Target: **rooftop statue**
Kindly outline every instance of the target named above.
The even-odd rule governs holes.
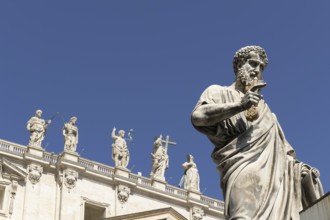
[[[116,129],[114,126],[112,133],[112,138],[114,142],[112,145],[112,157],[115,163],[116,168],[117,167],[121,167],[125,168],[128,166],[130,155],[129,157],[129,152],[126,141],[124,138],[125,134],[125,132],[124,130],[120,130],[118,131],[118,135],[115,134]]]
[[[64,138],[65,143],[64,144],[64,150],[67,151],[72,152],[76,152],[76,150],[78,142],[78,129],[76,125],[77,117],[72,117],[69,122],[65,123],[63,128],[62,131]]]
[[[162,144],[163,140],[162,139],[162,135],[159,135],[159,136],[155,138],[155,140],[153,144],[153,152],[151,153],[152,163],[152,168],[150,174],[151,178],[159,179],[161,180],[165,180],[165,170],[168,168],[169,164],[169,158],[166,150],[163,146]]]
[[[262,219],[273,220],[299,220],[299,211],[321,196],[323,192],[319,177],[319,171],[297,160],[294,150],[287,141],[276,117],[271,111],[259,92],[266,84],[263,80],[263,73],[268,63],[267,57],[264,49],[258,46],[247,46],[237,51],[234,57],[233,65],[236,78],[235,82],[229,86],[212,85],[203,92],[192,114],[192,123],[197,130],[206,135],[215,147],[212,154],[212,158],[216,164],[221,176],[221,186],[224,194],[226,219],[249,219],[258,220]]]
[[[42,111],[40,110],[36,110],[35,116],[31,117],[27,123],[27,129],[30,133],[30,137],[28,147],[38,148],[42,148],[41,145],[45,135],[46,131],[48,127],[51,123],[51,120],[48,120],[46,123],[45,120],[41,118],[42,114]]]
[[[194,157],[190,154],[188,155],[187,156],[187,160],[186,162],[182,164],[182,166],[184,170],[183,181],[184,185],[184,189],[199,191],[200,191],[200,179],[197,167],[194,161]],[[181,182],[179,185],[180,185],[181,188]]]

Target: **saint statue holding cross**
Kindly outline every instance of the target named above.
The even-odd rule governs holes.
[[[152,163],[152,167],[150,175],[152,179],[153,178],[165,181],[165,171],[169,166],[169,158],[167,152],[168,146],[169,144],[173,145],[177,144],[169,141],[169,136],[166,137],[166,140],[162,140],[162,135],[158,135],[160,136],[156,137],[153,146],[153,152],[151,153]],[[163,147],[162,143],[165,143],[165,147]]]

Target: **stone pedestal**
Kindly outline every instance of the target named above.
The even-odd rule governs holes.
[[[162,180],[158,179],[152,179],[152,186],[163,191],[165,191],[166,186],[166,182]]]
[[[122,177],[129,178],[129,176],[130,170],[127,169],[123,167],[115,167],[115,172],[114,172],[116,176],[120,176]]]
[[[65,151],[61,153],[60,156],[61,158],[75,162],[78,162],[79,156],[79,154],[77,152]]]
[[[201,193],[197,191],[189,190],[188,193],[188,197],[189,199],[200,200],[201,198]]]
[[[35,156],[42,157],[43,157],[43,154],[45,150],[43,148],[27,147],[27,153],[28,153]]]
[[[330,192],[329,192],[326,194],[314,203],[313,205],[306,209],[300,212],[300,216],[301,220],[309,220],[313,219],[318,220],[329,220],[330,218]]]

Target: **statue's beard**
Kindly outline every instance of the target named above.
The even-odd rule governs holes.
[[[258,78],[256,77],[251,78],[251,72],[254,72],[252,71],[248,71],[242,68],[238,70],[237,78],[236,82],[237,82],[239,87],[245,92],[249,90],[258,80]]]
[[[240,68],[242,69],[239,69],[237,79],[239,80],[240,84],[244,85],[242,86],[247,86],[251,84],[251,82],[255,79],[251,77],[250,76],[250,75],[248,71],[244,69]]]

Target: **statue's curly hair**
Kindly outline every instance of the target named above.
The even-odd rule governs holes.
[[[265,50],[259,46],[247,46],[238,50],[235,54],[233,62],[233,68],[236,75],[237,75],[239,67],[240,66],[244,64],[250,57],[250,52],[253,51],[257,52],[259,56],[262,60],[267,67],[268,61],[267,56]]]

